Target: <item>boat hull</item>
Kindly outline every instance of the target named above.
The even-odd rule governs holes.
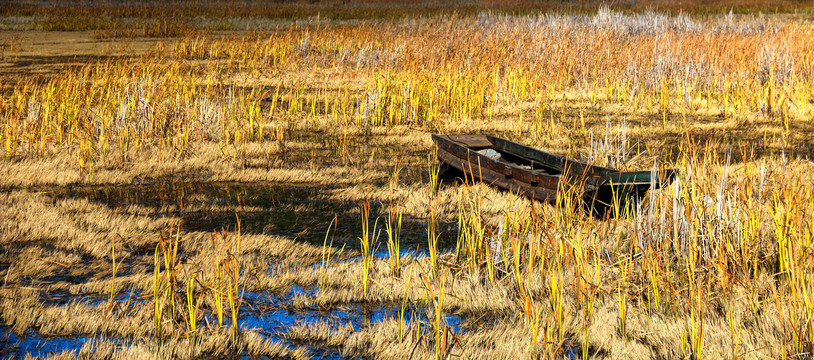
[[[602,214],[611,209],[619,210],[640,199],[649,189],[662,187],[669,183],[675,175],[674,170],[624,172],[614,169],[592,165],[539,150],[506,140],[486,135],[432,135],[437,147],[437,154],[440,161],[464,173],[467,178],[477,179],[512,192],[544,202],[555,202],[558,192],[569,191],[578,192],[585,203],[598,213]]]

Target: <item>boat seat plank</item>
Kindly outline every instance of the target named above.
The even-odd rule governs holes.
[[[451,141],[457,143],[465,147],[471,148],[475,148],[492,147],[493,145],[486,136],[482,135],[444,135]]]

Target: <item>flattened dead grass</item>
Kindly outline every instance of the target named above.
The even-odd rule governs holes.
[[[167,215],[166,209],[150,209],[138,206],[111,207],[82,198],[51,197],[48,193],[16,190],[0,193],[0,226],[3,230],[0,239],[0,264],[8,264],[0,269],[3,284],[0,290],[0,321],[19,337],[32,333],[42,337],[88,337],[101,339],[86,344],[79,353],[56,354],[57,358],[150,358],[194,359],[203,356],[230,356],[237,355],[303,359],[310,357],[304,348],[292,348],[271,340],[267,335],[244,330],[238,340],[233,340],[227,330],[206,330],[195,338],[173,337],[156,354],[153,342],[153,253],[158,240],[171,228],[176,228],[181,218]],[[244,289],[286,293],[299,280],[266,275],[272,263],[288,272],[315,264],[322,255],[322,249],[283,237],[258,234],[246,234],[241,238],[240,258],[247,272],[263,274],[267,282],[252,280]],[[188,276],[197,265],[205,273],[211,271],[211,245],[216,232],[190,232],[182,234],[179,241],[183,254],[179,270],[182,276]],[[112,278],[112,243],[116,245],[117,276]],[[212,304],[205,300],[202,309],[212,308]],[[112,291],[116,299],[115,303],[108,303]],[[212,281],[200,275],[201,282]]]
[[[290,359],[303,360],[312,358],[308,350],[304,348],[292,348],[273,341],[255,331],[244,331],[239,339],[233,339],[228,331],[224,331],[211,333],[195,338],[172,339],[156,352],[154,345],[150,343],[138,342],[124,345],[117,341],[102,339],[89,341],[78,351],[67,351],[48,356],[49,359],[135,359],[197,359],[211,357],[215,358],[234,357],[261,357],[275,359]]]

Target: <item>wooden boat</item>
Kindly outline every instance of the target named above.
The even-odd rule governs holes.
[[[561,185],[570,185],[582,193],[582,199],[598,213],[603,214],[609,209],[614,208],[618,209],[640,199],[648,189],[661,187],[669,184],[675,174],[675,170],[651,171],[625,171],[592,165],[546,152],[503,139],[487,135],[434,135],[433,138],[438,148],[437,152],[439,160],[469,176],[513,192],[546,202],[554,202]]]

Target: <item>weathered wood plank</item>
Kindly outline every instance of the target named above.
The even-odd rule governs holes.
[[[494,145],[487,136],[483,135],[445,135],[447,139],[451,141],[459,144],[465,147],[472,148],[482,148],[493,147]]]

